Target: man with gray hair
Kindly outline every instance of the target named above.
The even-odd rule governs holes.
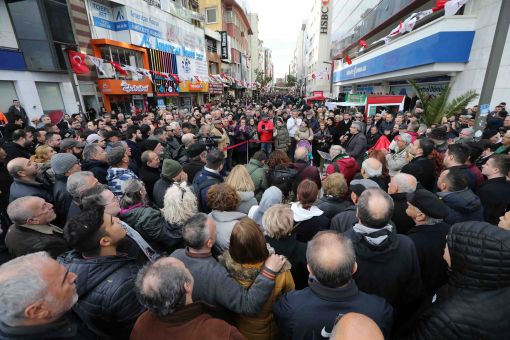
[[[352,278],[357,269],[356,255],[351,241],[339,233],[330,230],[319,232],[308,244],[306,254],[310,276],[309,287],[302,290],[283,294],[273,305],[274,316],[284,339],[310,339],[329,338],[338,315],[354,312],[366,315],[376,322],[386,336],[390,335],[393,317],[393,309],[383,298],[360,291]]]
[[[400,173],[392,178],[388,186],[388,193],[394,201],[394,210],[392,220],[396,227],[397,232],[401,234],[407,235],[407,233],[415,224],[411,218],[406,214],[407,204],[407,194],[415,192],[417,185],[417,181],[415,177],[411,175],[403,173]]]
[[[383,297],[395,308],[397,319],[408,317],[414,311],[422,293],[422,283],[418,258],[415,246],[409,237],[394,232],[394,227],[389,223],[394,209],[393,200],[388,194],[379,188],[369,188],[360,195],[357,207],[357,213],[358,223],[350,230],[343,234],[352,240],[356,254],[358,269],[354,276],[360,290],[365,292]]]
[[[474,135],[475,131],[473,128],[469,127],[468,128],[464,128],[460,130],[459,136],[456,141],[456,143],[460,143],[471,142],[474,140]]]
[[[67,216],[67,220],[77,215],[81,212],[81,201],[82,195],[84,191],[93,187],[99,183],[97,179],[92,172],[86,171],[80,171],[69,176],[66,187],[67,187],[67,190],[73,199],[68,211]]]
[[[285,257],[273,254],[268,257],[254,281],[248,290],[242,287],[212,255],[212,250],[216,241],[216,224],[209,216],[203,213],[198,213],[189,219],[183,228],[183,238],[186,244],[186,249],[179,249],[173,252],[171,256],[181,260],[189,270],[195,279],[192,297],[194,301],[202,300],[210,304],[222,307],[225,313],[231,312],[243,315],[254,315],[261,311],[273,291],[276,275],[280,270],[285,262]]]
[[[353,121],[349,128],[349,133],[350,137],[344,138],[342,140],[345,144],[346,153],[357,160],[358,164],[362,164],[365,154],[367,147],[367,140],[365,134],[362,132],[364,131],[362,123],[358,121]]]
[[[332,160],[330,165],[327,166],[326,170],[326,174],[329,175],[336,172],[343,174],[346,180],[347,184],[349,184],[359,170],[359,166],[355,159],[348,154],[342,146],[338,145],[331,145],[329,153]]]
[[[387,153],[385,157],[387,166],[389,171],[389,175],[392,177],[399,173],[404,166],[409,163],[409,148],[412,141],[411,135],[407,133],[401,133],[392,141],[389,147],[389,153]]]
[[[210,314],[215,313],[214,308],[203,302],[193,302],[192,295],[194,283],[193,277],[182,261],[172,257],[164,257],[152,264],[147,265],[140,270],[136,279],[135,286],[139,300],[147,309],[137,320],[130,336],[131,340],[175,338],[190,339],[205,339],[209,338],[222,339],[244,339],[237,329],[221,319],[213,318]]]
[[[78,300],[75,285],[77,275],[71,272],[51,258],[45,252],[39,252],[16,258],[0,266],[0,324],[0,339],[9,339],[91,339],[95,337],[78,319],[67,313]]]
[[[106,161],[106,152],[100,145],[96,143],[86,145],[83,151],[83,155],[82,170],[92,172],[99,182],[103,184],[107,184],[107,179],[106,181],[108,167],[108,163]]]
[[[54,258],[70,249],[63,237],[63,230],[60,228],[50,223],[55,220],[56,215],[52,204],[39,197],[31,196],[26,196],[17,199],[10,203],[7,209],[7,214],[13,223],[7,232],[5,240],[5,244],[11,257],[16,257],[40,251],[46,251]]]
[[[109,150],[106,156],[106,160],[110,166],[107,171],[107,177],[108,185],[111,191],[117,196],[122,196],[122,183],[123,183],[130,179],[134,179],[139,180],[138,176],[132,171],[128,169],[129,165],[129,160],[128,149],[122,146],[116,146]]]
[[[363,178],[372,180],[377,183],[382,190],[387,191],[387,185],[386,181],[382,177],[383,165],[377,158],[369,157],[363,161],[360,172]]]

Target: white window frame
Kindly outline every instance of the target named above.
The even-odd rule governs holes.
[[[207,24],[211,24],[218,23],[218,8],[216,7],[209,7],[205,9],[205,13],[206,21]],[[208,12],[209,11],[211,10],[214,10],[215,12],[215,16],[216,20],[214,21],[209,21],[209,17]]]

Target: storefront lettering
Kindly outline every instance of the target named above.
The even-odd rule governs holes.
[[[328,30],[328,8],[329,0],[323,0],[322,3],[321,13],[320,22],[320,33],[323,34],[327,34]]]
[[[122,81],[121,83],[121,87],[124,92],[129,93],[135,92],[136,93],[144,93],[149,91],[149,86],[147,85],[136,85],[130,84],[125,81]]]
[[[356,74],[363,72],[365,72],[367,70],[367,66],[363,66],[359,67],[355,66],[351,69],[345,72],[349,76],[356,76]]]

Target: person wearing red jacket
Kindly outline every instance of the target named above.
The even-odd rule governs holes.
[[[261,121],[258,124],[258,128],[257,128],[260,140],[266,143],[261,143],[261,150],[265,151],[267,155],[270,155],[272,151],[272,147],[273,133],[274,127],[273,123],[269,118],[267,114],[264,114]]]
[[[326,169],[326,173],[327,175],[338,172],[343,174],[345,178],[348,186],[355,175],[359,170],[359,166],[355,158],[348,155],[345,151],[345,149],[338,145],[332,145],[330,149],[330,155],[332,160],[332,164],[329,164]]]

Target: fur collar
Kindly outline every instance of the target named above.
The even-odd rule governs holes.
[[[232,276],[235,279],[239,281],[244,281],[253,282],[259,274],[262,267],[264,263],[262,262],[255,264],[240,264],[233,260],[228,251],[226,251],[221,255],[219,256],[218,260],[227,270]],[[279,273],[287,271],[291,269],[291,263],[286,259],[285,263]]]

